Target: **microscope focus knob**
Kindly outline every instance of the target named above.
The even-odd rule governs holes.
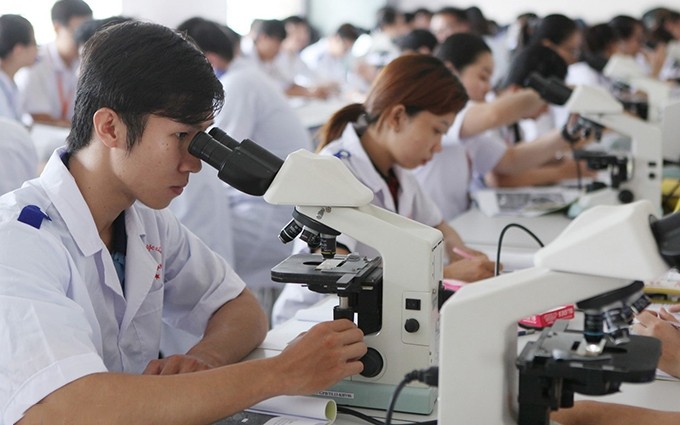
[[[632,202],[634,199],[634,195],[631,190],[626,189],[622,189],[618,194],[618,199],[621,203],[626,204]]]
[[[364,367],[363,371],[360,374],[365,377],[371,378],[376,376],[382,371],[384,363],[382,357],[378,351],[373,348],[368,348],[367,353],[359,360],[363,363]]]
[[[409,333],[414,333],[418,331],[420,327],[418,320],[413,318],[410,318],[405,321],[404,329]]]

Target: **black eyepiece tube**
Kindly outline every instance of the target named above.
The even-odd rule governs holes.
[[[189,145],[189,153],[199,158],[218,170],[218,177],[231,186],[245,193],[256,196],[261,196],[266,192],[283,163],[283,160],[250,140],[246,139],[239,143],[218,128],[213,128],[210,133],[200,132],[193,138]]]
[[[233,149],[224,144],[218,142],[210,135],[204,132],[199,132],[191,141],[188,148],[190,154],[204,161],[213,167],[219,170],[228,157],[233,153]]]
[[[208,134],[231,150],[235,150],[239,146],[239,142],[234,139],[221,129],[217,127],[213,127],[208,133]]]
[[[555,78],[546,78],[534,71],[526,80],[525,85],[536,90],[539,94],[546,102],[557,105],[564,105],[568,100],[572,93],[572,89],[567,86],[561,81]]]

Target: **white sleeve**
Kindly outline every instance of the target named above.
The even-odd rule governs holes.
[[[463,144],[471,161],[472,165],[473,174],[483,176],[493,169],[503,156],[507,150],[507,146],[500,136],[494,137],[498,134],[496,130],[489,130],[481,134],[464,140]]]
[[[82,286],[72,284],[74,264],[59,243],[45,231],[37,229],[16,220],[0,224],[0,240],[13,242],[0,244],[0,366],[0,424],[14,424],[21,418],[26,410],[57,389],[79,378],[92,373],[105,372],[106,368],[95,345],[95,341],[99,337],[98,330],[92,329],[84,308],[69,297],[66,292]]]
[[[214,312],[227,302],[236,297],[245,289],[245,284],[224,259],[213,251],[195,235],[186,229],[168,209],[159,212],[167,230],[166,240],[163,246],[172,248],[166,255],[165,285],[163,315],[164,321],[170,325],[199,336],[203,334],[208,321]]]

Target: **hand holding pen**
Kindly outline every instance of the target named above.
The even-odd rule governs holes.
[[[465,282],[473,282],[492,277],[494,273],[495,263],[489,259],[486,255],[478,251],[472,250],[468,248],[463,249],[455,246],[451,259],[451,263],[444,268],[444,277],[446,278],[459,280]]]

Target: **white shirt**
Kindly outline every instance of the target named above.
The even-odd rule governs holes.
[[[460,133],[464,119],[470,107],[474,102],[470,101],[462,111],[458,113],[453,124],[442,140],[442,151],[434,155],[433,159],[426,164],[414,170],[414,174],[418,180],[422,188],[434,201],[442,212],[444,219],[448,222],[466,210],[470,207],[470,192],[482,186],[483,177],[492,170],[508,149],[498,129],[492,129],[468,138],[461,138]]]
[[[343,87],[347,82],[347,76],[350,69],[350,55],[348,54],[342,57],[335,57],[328,50],[329,38],[323,38],[317,42],[303,49],[300,55],[301,59],[314,74],[316,83],[335,83]]]
[[[187,230],[166,210],[152,210],[137,203],[125,211],[127,246],[124,296],[111,256],[100,238],[92,216],[75,182],[57,152],[51,158],[40,177],[29,182],[20,189],[0,198],[0,343],[0,423],[10,425],[19,420],[27,409],[58,388],[88,374],[106,371],[141,373],[150,360],[158,358],[161,322],[201,336],[210,317],[224,303],[240,294],[245,286],[227,264]],[[42,221],[39,229],[16,219],[26,205],[35,205],[50,218]]]
[[[363,147],[356,131],[352,125],[348,123],[339,139],[332,142],[323,148],[320,154],[336,156],[342,160],[357,178],[361,182],[372,190],[374,194],[372,204],[433,227],[442,223],[442,216],[436,205],[428,195],[424,192],[411,172],[396,165],[392,167],[400,184],[398,199],[399,210],[395,209],[395,204],[387,184],[375,168]],[[275,303],[272,316],[272,321],[274,325],[280,324],[294,316],[297,310],[310,307],[325,296],[314,292],[298,284],[287,284],[285,288]],[[344,235],[339,235],[337,241],[348,247],[351,251],[370,258],[380,255],[374,248],[357,241]],[[303,248],[304,244],[296,238],[296,247]]]
[[[250,139],[280,158],[285,159],[289,153],[300,149],[313,150],[311,138],[285,97],[261,71],[246,61],[237,58],[231,65],[221,79],[225,92],[225,105],[216,118],[215,124],[236,140]],[[268,205],[263,198],[249,195],[229,187],[227,191],[231,205],[232,227],[235,249],[235,270],[251,288],[258,288],[278,286],[282,284],[272,282],[270,269],[291,254],[291,247],[277,240],[279,232],[292,218],[293,206]]]
[[[603,74],[598,72],[594,69],[586,62],[578,62],[573,64],[569,65],[567,75],[565,79],[565,83],[570,86],[584,85],[593,86],[600,86],[608,89],[607,79]]]
[[[26,129],[18,122],[12,119],[0,117],[0,195],[20,187],[24,181],[31,179],[37,176],[38,164],[38,158],[36,150],[30,135]]]
[[[57,119],[65,119],[72,120],[77,80],[77,74],[80,62],[76,60],[71,66],[67,66],[58,54],[54,43],[50,43],[40,49],[36,63],[29,67],[25,67],[18,71],[15,77],[21,96],[21,105],[24,111],[31,114],[42,113],[47,114]]]
[[[13,80],[0,68],[0,117],[8,118],[20,122],[22,118],[22,111],[20,105],[19,91],[17,86]]]

